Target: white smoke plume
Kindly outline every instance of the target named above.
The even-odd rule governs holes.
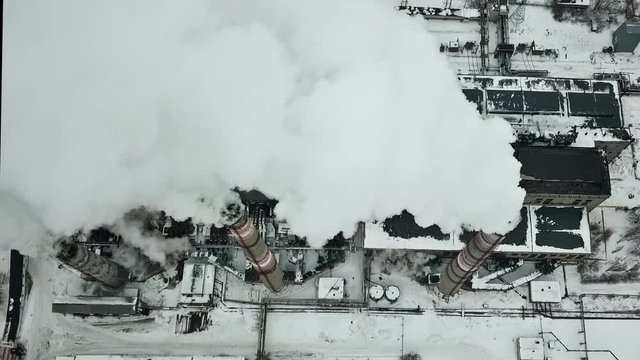
[[[130,245],[141,250],[141,252],[152,260],[164,265],[167,254],[174,254],[187,251],[190,247],[188,238],[168,239],[160,237],[155,234],[144,234],[139,227],[120,221],[115,224],[114,230],[121,235],[123,240]]]
[[[512,156],[510,126],[501,119],[482,120],[460,92],[455,75],[433,39],[421,26],[420,21],[396,12],[387,1],[360,0],[272,1],[244,0],[204,1],[7,0],[5,4],[3,83],[1,189],[29,207],[21,213],[54,233],[69,233],[79,228],[113,223],[126,211],[141,205],[162,209],[179,218],[214,219],[232,188],[258,189],[281,201],[275,211],[316,246],[342,229],[351,231],[356,220],[381,219],[407,208],[423,226],[437,223],[446,231],[460,226],[501,232],[507,230],[520,208],[524,193],[518,186],[520,166]],[[5,236],[4,221],[0,237],[5,246],[14,246],[15,238]],[[1,212],[11,212],[15,203],[0,203]]]

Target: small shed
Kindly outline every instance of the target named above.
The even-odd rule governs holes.
[[[538,303],[561,303],[562,294],[559,282],[555,281],[530,281],[530,296],[531,302]]]
[[[615,52],[634,52],[640,42],[640,18],[636,17],[625,22],[613,33],[613,41],[612,39],[613,47]]]
[[[320,278],[318,281],[318,291],[317,298],[323,300],[340,300],[344,299],[344,295],[345,279],[341,278],[329,277],[331,278]]]
[[[522,337],[517,339],[518,360],[545,360],[544,353],[544,340],[541,338],[526,338]]]

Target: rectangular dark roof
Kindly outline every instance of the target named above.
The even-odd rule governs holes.
[[[574,207],[550,207],[544,206],[534,210],[535,220],[535,225],[537,230],[534,241],[537,246],[544,246],[558,248],[567,250],[585,247],[585,240],[580,232],[583,213],[583,209]]]
[[[613,128],[622,126],[618,101],[614,93],[572,93],[568,93],[569,107],[569,111],[570,115],[587,116],[593,118],[595,123],[590,126],[601,127],[606,127]]]
[[[529,230],[528,207],[522,207],[520,211],[520,221],[516,227],[511,231],[505,235],[505,238],[502,242],[502,244],[515,245],[521,246],[522,245],[526,245],[527,239],[527,233]]]
[[[610,195],[611,191],[609,173],[606,158],[599,149],[592,148],[535,146],[515,146],[515,156],[522,164],[520,185],[527,193],[560,194]]]
[[[83,301],[82,297],[70,299],[67,301],[54,301],[52,304],[52,312],[56,313],[86,315],[132,315],[137,313],[138,309],[137,301],[133,298],[128,297],[118,298],[114,298],[113,302],[105,301],[99,301],[100,299],[101,298],[90,297],[86,297],[87,301]],[[94,298],[98,301],[93,301]]]
[[[480,113],[493,113],[509,115],[556,115],[562,117],[576,117],[576,121],[581,122],[581,126],[600,128],[619,128],[623,126],[620,98],[615,81],[611,80],[547,78],[500,77],[462,75],[458,78],[463,84],[463,92],[467,99],[476,104]]]

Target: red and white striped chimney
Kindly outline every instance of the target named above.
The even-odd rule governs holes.
[[[238,204],[229,204],[223,214],[225,220],[238,244],[242,247],[246,257],[259,275],[262,282],[268,289],[274,292],[279,292],[284,288],[283,277],[283,273],[278,264],[277,260],[267,246],[263,238],[260,237],[256,228],[250,219],[243,212]]]

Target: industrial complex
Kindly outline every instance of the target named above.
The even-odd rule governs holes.
[[[449,230],[440,224],[424,224],[406,208],[391,216],[362,218],[349,229],[327,239],[311,239],[295,233],[287,220],[278,215],[279,200],[260,190],[260,185],[233,188],[225,207],[208,213],[185,216],[139,204],[115,221],[65,234],[46,234],[53,245],[45,259],[11,250],[1,253],[0,304],[5,317],[0,359],[76,360],[409,359],[542,360],[639,359],[640,304],[640,176],[637,171],[640,118],[640,2],[592,0],[479,0],[389,0],[388,12],[419,23],[440,45],[440,56],[449,62],[462,94],[483,120],[501,118],[511,125],[513,156],[521,165],[519,186],[526,194],[509,232],[495,233],[464,226]],[[468,203],[480,213],[484,204]]]

